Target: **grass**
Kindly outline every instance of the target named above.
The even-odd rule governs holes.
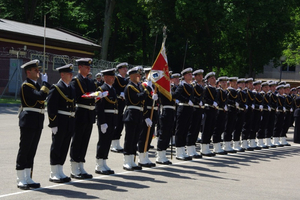
[[[16,101],[14,97],[2,97],[0,100],[0,104],[20,104],[21,102],[21,100],[20,99],[16,99]]]

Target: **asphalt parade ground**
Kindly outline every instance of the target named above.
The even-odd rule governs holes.
[[[287,141],[293,146],[261,150],[204,158],[191,161],[179,161],[172,157],[173,166],[158,165],[154,168],[144,168],[140,171],[126,171],[122,169],[123,159],[123,154],[110,152],[107,163],[110,168],[115,171],[114,175],[105,176],[94,173],[96,161],[95,157],[98,131],[95,123],[87,152],[85,170],[93,174],[94,178],[87,180],[73,180],[68,184],[58,184],[49,182],[50,168],[50,158],[51,129],[47,127],[48,122],[47,113],[45,118],[44,127],[35,159],[33,174],[33,180],[41,183],[41,188],[33,190],[21,190],[17,188],[15,164],[19,141],[19,130],[17,114],[17,107],[0,107],[0,132],[1,136],[0,155],[0,199],[44,199],[114,199],[135,199],[139,200],[146,199],[219,199],[225,200],[252,199],[286,199],[293,200],[300,199],[300,144],[293,144],[293,128],[289,129]],[[64,168],[65,174],[70,174],[70,164],[68,155]],[[151,149],[149,153],[151,162],[155,162],[155,149]],[[156,138],[151,143],[156,147]],[[170,149],[168,149],[168,158],[170,158]],[[196,147],[199,151],[199,143]],[[123,132],[122,141],[124,136]]]

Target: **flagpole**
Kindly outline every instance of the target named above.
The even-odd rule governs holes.
[[[44,55],[43,64],[43,74],[45,74],[45,52],[46,38],[45,40],[46,36],[46,15],[44,15],[44,46],[43,49],[44,53],[43,57]]]

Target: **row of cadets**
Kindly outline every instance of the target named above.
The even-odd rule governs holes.
[[[144,103],[143,118],[146,123],[142,123],[141,129],[138,140],[138,155],[139,153],[138,161],[138,165],[142,167],[154,167],[157,165],[155,164],[150,161],[148,153],[153,136],[155,127],[158,121],[158,105],[157,101],[158,99],[158,95],[154,93],[154,91],[155,85],[152,85],[152,83],[148,76],[151,69],[152,68],[144,68],[145,76],[144,82],[140,85],[141,89],[142,90],[146,90],[148,86],[149,87],[153,90],[146,96]],[[154,100],[153,115],[151,121],[150,119],[151,111],[152,109],[153,102]],[[150,128],[150,133],[149,131],[148,139],[147,137],[148,127]],[[147,147],[145,150],[145,145],[147,145]],[[145,144],[146,142],[147,140],[147,144]],[[153,121],[150,123],[148,122]]]
[[[93,93],[97,90],[93,80],[87,77],[90,71],[92,63],[92,58],[82,58],[75,61],[78,63],[78,74],[72,79],[71,84],[75,89],[75,93],[76,95],[75,99],[76,103],[75,124],[75,132],[72,139],[70,151],[71,163],[71,178],[82,179],[89,179],[93,177],[92,175],[86,172],[84,168],[85,158],[91,134],[93,126],[95,122],[96,115],[95,108],[95,98],[101,98],[106,97],[101,92],[97,92],[98,96],[90,98],[85,98],[81,96],[88,93]]]
[[[115,68],[111,68],[113,69],[109,69],[101,71],[104,78],[104,82],[101,86],[97,88],[97,91],[101,91],[103,93],[108,91],[108,95],[96,102],[97,117],[98,135],[99,135],[98,139],[96,157],[96,162],[95,173],[107,175],[112,174],[115,172],[108,167],[106,162],[108,158],[109,151],[114,134],[114,131],[117,125],[118,119],[118,104],[116,91],[113,85],[115,78]]]
[[[245,90],[245,79],[243,78],[239,78],[237,81],[237,87],[238,87],[237,91],[237,95],[236,104],[237,108],[236,123],[235,128],[233,131],[233,149],[238,152],[243,152],[245,151],[240,145],[241,131],[242,133],[243,124],[245,120],[245,112],[248,108],[247,101],[247,94]]]
[[[65,162],[66,158],[68,152],[71,139],[75,130],[75,88],[70,85],[73,75],[73,64],[68,64],[63,66],[55,69],[60,73],[60,79],[57,84],[52,84],[47,100],[47,109],[49,121],[49,126],[52,132],[52,142],[50,150],[50,161],[51,169],[49,181],[57,183],[62,183],[71,181],[71,178],[65,175],[63,171],[63,166]]]
[[[246,79],[245,80],[245,86],[244,91],[247,95],[247,99],[246,104],[248,107],[248,108],[245,112],[245,119],[243,123],[242,132],[242,137],[241,148],[245,150],[246,151],[253,151],[254,149],[249,147],[248,140],[250,140],[250,136],[252,127],[252,123],[253,111],[254,107],[255,97],[252,91],[253,89],[253,78],[248,78]],[[255,142],[255,137],[254,140]]]
[[[217,93],[216,102],[218,104],[218,108],[216,117],[216,121],[215,126],[213,132],[213,152],[216,154],[222,155],[226,155],[227,153],[222,149],[221,142],[221,136],[225,128],[226,119],[226,115],[228,110],[227,103],[227,85],[228,77],[222,76],[224,77],[219,77],[217,80],[217,85],[218,85],[217,89]]]
[[[157,152],[156,163],[165,165],[169,165],[173,163],[171,162],[170,162],[166,156],[166,151],[169,146],[170,138],[173,137],[174,131],[175,120],[176,112],[176,105],[174,95],[177,86],[175,78],[179,81],[180,74],[176,73],[172,74],[170,72],[171,87],[171,91],[172,99],[170,100],[162,93],[158,90],[159,103],[161,107],[161,113],[159,116],[159,121],[160,127],[158,131],[157,148]]]
[[[187,68],[182,71],[181,74],[183,77],[183,79],[180,84],[177,88],[174,94],[174,98],[178,100],[179,101],[177,110],[176,119],[175,139],[176,153],[176,159],[185,161],[187,160],[191,160],[192,158],[187,155],[185,151],[186,140],[189,129],[192,116],[191,114],[193,111],[193,105],[194,105],[192,101],[194,93],[194,91],[192,83],[192,72],[193,72],[192,68]]]
[[[33,181],[31,176],[33,167],[34,159],[41,134],[43,128],[45,107],[45,101],[47,96],[49,92],[50,84],[47,82],[48,78],[47,74],[40,74],[39,67],[39,60],[32,60],[22,65],[21,67],[24,71],[26,76],[26,80],[22,83],[20,92],[21,102],[21,107],[19,115],[20,139],[18,152],[16,161],[17,181],[17,187],[21,189],[39,188],[40,184]],[[38,82],[40,75],[42,80],[42,87]]]
[[[118,72],[117,76],[115,76],[115,81],[113,85],[116,91],[118,104],[118,116],[116,128],[114,131],[111,146],[111,151],[117,153],[123,153],[123,149],[120,145],[120,140],[122,131],[124,127],[123,117],[123,113],[125,106],[125,99],[124,90],[129,81],[129,80],[126,76],[127,73],[128,63],[124,62],[120,63],[116,66],[117,73]]]
[[[123,154],[124,152],[124,158],[123,169],[128,170],[140,170],[143,168],[135,164],[134,158],[136,154],[137,148],[137,144],[140,132],[141,132],[142,123],[146,123],[148,126],[152,126],[152,121],[147,117],[144,121],[143,118],[144,102],[147,97],[152,90],[150,87],[151,83],[148,83],[147,89],[142,90],[140,86],[140,81],[143,70],[141,67],[135,67],[127,71],[129,78],[129,82],[125,88],[124,92],[125,96],[125,105],[126,105],[123,117],[123,119],[125,126],[125,134],[124,149]]]
[[[190,124],[189,131],[187,135],[187,145],[186,143],[187,149],[187,155],[193,158],[202,158],[202,156],[197,153],[196,150],[196,141],[197,141],[201,126],[202,119],[204,105],[202,100],[203,96],[203,74],[204,70],[200,69],[197,70],[193,72],[193,73],[195,80],[194,84],[193,82],[194,98],[192,99],[193,105],[194,103],[193,108],[192,118]]]
[[[204,128],[203,130],[201,140],[202,138],[201,145],[201,152],[202,156],[215,156],[215,153],[211,152],[209,148],[210,143],[213,133],[215,125],[215,122],[217,111],[218,106],[217,101],[217,96],[216,83],[215,72],[210,72],[205,75],[205,79],[207,83],[205,87],[204,86],[203,97],[203,102],[205,107],[204,110],[205,116]]]
[[[223,148],[225,152],[230,153],[236,153],[236,149],[235,151],[231,146],[232,134],[236,124],[237,107],[238,107],[237,99],[238,95],[237,86],[237,82],[238,78],[236,77],[230,77],[229,80],[229,86],[227,89],[228,93],[227,98],[227,104],[228,108],[227,117],[227,121],[225,124],[224,134],[223,138],[224,142],[224,146]]]

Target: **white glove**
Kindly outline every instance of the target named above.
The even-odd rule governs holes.
[[[286,112],[286,108],[284,106],[283,108],[283,112]]]
[[[41,78],[43,82],[48,82],[48,77],[46,72],[45,74],[39,73],[41,74]]]
[[[192,106],[194,105],[192,101],[190,99],[188,103],[191,107]]]
[[[291,107],[290,112],[293,112],[293,108],[292,109]]]
[[[236,108],[239,108],[239,103],[237,101],[235,104]]]
[[[263,111],[261,110],[263,110],[263,106],[261,105],[259,105],[259,110]]]
[[[215,107],[219,106],[218,105],[214,100],[213,105]]]
[[[151,127],[152,126],[152,122],[150,118],[146,118],[145,121],[148,127]]]
[[[52,127],[51,129],[53,134],[55,135],[57,133],[58,129],[58,127]]]
[[[228,108],[226,104],[224,107],[225,112],[226,111],[228,111]]]
[[[105,124],[101,124],[101,131],[104,135],[106,133],[108,126],[106,123]]]
[[[254,109],[255,107],[254,103],[253,105],[252,103],[251,108]]]
[[[199,106],[201,106],[202,108],[203,104],[202,101],[200,101]]]
[[[98,92],[97,96],[96,97],[100,98],[104,98],[104,97],[108,96],[109,92],[108,94],[108,91],[103,91],[105,92]]]
[[[271,107],[269,105],[268,107],[268,111],[271,111]]]
[[[125,97],[124,92],[121,92],[120,95],[121,98],[125,99]]]
[[[176,104],[179,104],[179,100],[177,98],[175,101]]]
[[[158,100],[158,95],[157,94],[153,94],[152,97],[152,98],[154,101]]]
[[[245,105],[245,109],[248,109],[248,105]]]

